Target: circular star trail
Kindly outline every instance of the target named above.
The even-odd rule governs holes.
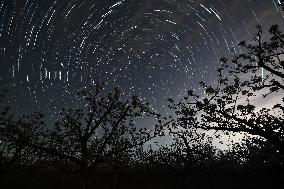
[[[66,106],[73,106],[75,92],[84,87],[89,88],[97,82],[105,82],[107,88],[119,87],[125,96],[138,95],[152,104],[153,108],[163,111],[168,97],[180,97],[189,89],[198,90],[198,81],[214,82],[220,58],[241,51],[237,45],[239,41],[252,38],[255,26],[259,23],[267,29],[272,20],[277,24],[283,24],[283,14],[277,6],[277,0],[180,0],[34,0],[0,0],[0,88],[9,90],[8,101],[18,113],[40,110],[46,112],[55,112]]]

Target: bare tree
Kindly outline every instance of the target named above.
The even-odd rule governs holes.
[[[155,118],[160,115],[149,109],[147,103],[143,103],[136,95],[129,101],[123,101],[119,91],[120,90],[116,89],[107,95],[103,95],[102,85],[97,85],[96,89],[92,92],[88,91],[82,91],[78,94],[84,98],[83,107],[64,109],[61,112],[61,118],[56,123],[55,128],[47,128],[41,120],[41,114],[35,114],[36,117],[28,117],[27,121],[14,122],[13,126],[9,125],[4,126],[7,131],[6,139],[41,153],[58,158],[71,164],[77,167],[84,181],[84,188],[87,188],[89,179],[99,165],[113,165],[123,159],[126,154],[130,154],[134,151],[136,147],[143,145],[157,134],[157,130],[144,128],[138,129],[135,125],[135,119],[149,117]],[[18,139],[22,142],[17,143]]]
[[[39,113],[34,114],[29,116],[25,116],[23,115],[18,117],[11,113],[8,107],[4,107],[1,111],[0,118],[0,149],[1,167],[2,171],[1,172],[3,177],[12,172],[18,170],[25,164],[25,166],[30,165],[39,159],[34,154],[26,144],[26,140],[32,140],[37,141],[41,138],[43,133],[41,129],[43,125],[41,119],[43,115]],[[0,97],[0,104],[2,99],[4,99],[4,92]]]
[[[284,121],[283,117],[284,109],[284,95],[283,97],[284,88],[283,84],[284,80],[284,36],[276,24],[270,28],[269,32],[272,37],[265,42],[261,27],[257,25],[258,31],[253,40],[248,43],[243,41],[238,44],[242,47],[243,53],[234,56],[231,62],[225,58],[221,58],[221,65],[218,70],[219,76],[217,84],[206,84],[201,81],[201,85],[204,89],[204,95],[197,95],[190,91],[183,101],[180,102],[183,108],[178,111],[181,116],[187,124],[194,121],[199,123],[193,124],[193,127],[208,130],[213,130],[237,133],[246,133],[263,138],[269,143],[275,147],[275,151],[283,156],[284,152]]]
[[[171,147],[175,152],[185,172],[192,173],[195,167],[199,166],[200,163],[208,160],[214,157],[216,150],[212,144],[212,137],[210,137],[200,130],[198,130],[198,125],[201,123],[198,119],[198,112],[193,109],[188,108],[185,104],[183,100],[177,103],[173,99],[169,98],[168,100],[170,103],[169,107],[174,113],[170,116],[158,121],[165,126],[173,140]],[[183,99],[187,101],[187,98]]]

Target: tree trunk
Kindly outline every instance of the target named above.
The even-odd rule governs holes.
[[[88,189],[89,185],[89,177],[83,177],[82,182],[82,189]]]
[[[113,189],[117,189],[118,187],[118,181],[119,177],[117,173],[115,173],[114,176],[113,185]]]
[[[65,187],[65,175],[66,174],[62,173],[61,180],[60,184],[62,189],[66,188]]]

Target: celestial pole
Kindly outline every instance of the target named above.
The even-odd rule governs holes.
[[[202,80],[214,84],[220,57],[242,52],[237,43],[242,40],[251,39],[256,30],[255,26],[259,23],[266,29],[272,24],[283,24],[283,13],[278,6],[279,0],[194,0],[106,0],[102,1],[86,0],[0,0],[0,90],[7,89],[9,94],[7,102],[19,113],[31,112],[40,110],[51,115],[56,114],[63,106],[72,107],[76,102],[75,92],[84,87],[89,88],[98,82],[105,82],[108,89],[118,86],[126,97],[137,95],[149,102],[153,108],[162,111],[166,111],[166,99],[170,97],[178,98],[183,96],[187,90],[192,89],[197,91],[200,89],[198,83]]]

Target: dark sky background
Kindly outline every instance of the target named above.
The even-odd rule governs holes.
[[[188,89],[198,90],[198,84],[200,79],[213,84],[216,78],[216,69],[219,65],[219,59],[224,56],[231,56],[230,48],[237,53],[241,51],[237,45],[239,41],[252,38],[256,26],[259,21],[266,31],[271,24],[283,25],[283,14],[277,6],[278,0],[119,0],[0,0],[0,90],[5,89],[9,91],[5,103],[10,104],[17,113],[28,113],[40,110],[51,118],[64,106],[73,107],[77,104],[74,94],[77,90],[85,87],[89,88],[97,82],[106,82],[106,88],[120,87],[126,97],[137,95],[150,102],[153,108],[163,113],[167,104],[166,99],[170,97],[177,98],[183,96]]]

